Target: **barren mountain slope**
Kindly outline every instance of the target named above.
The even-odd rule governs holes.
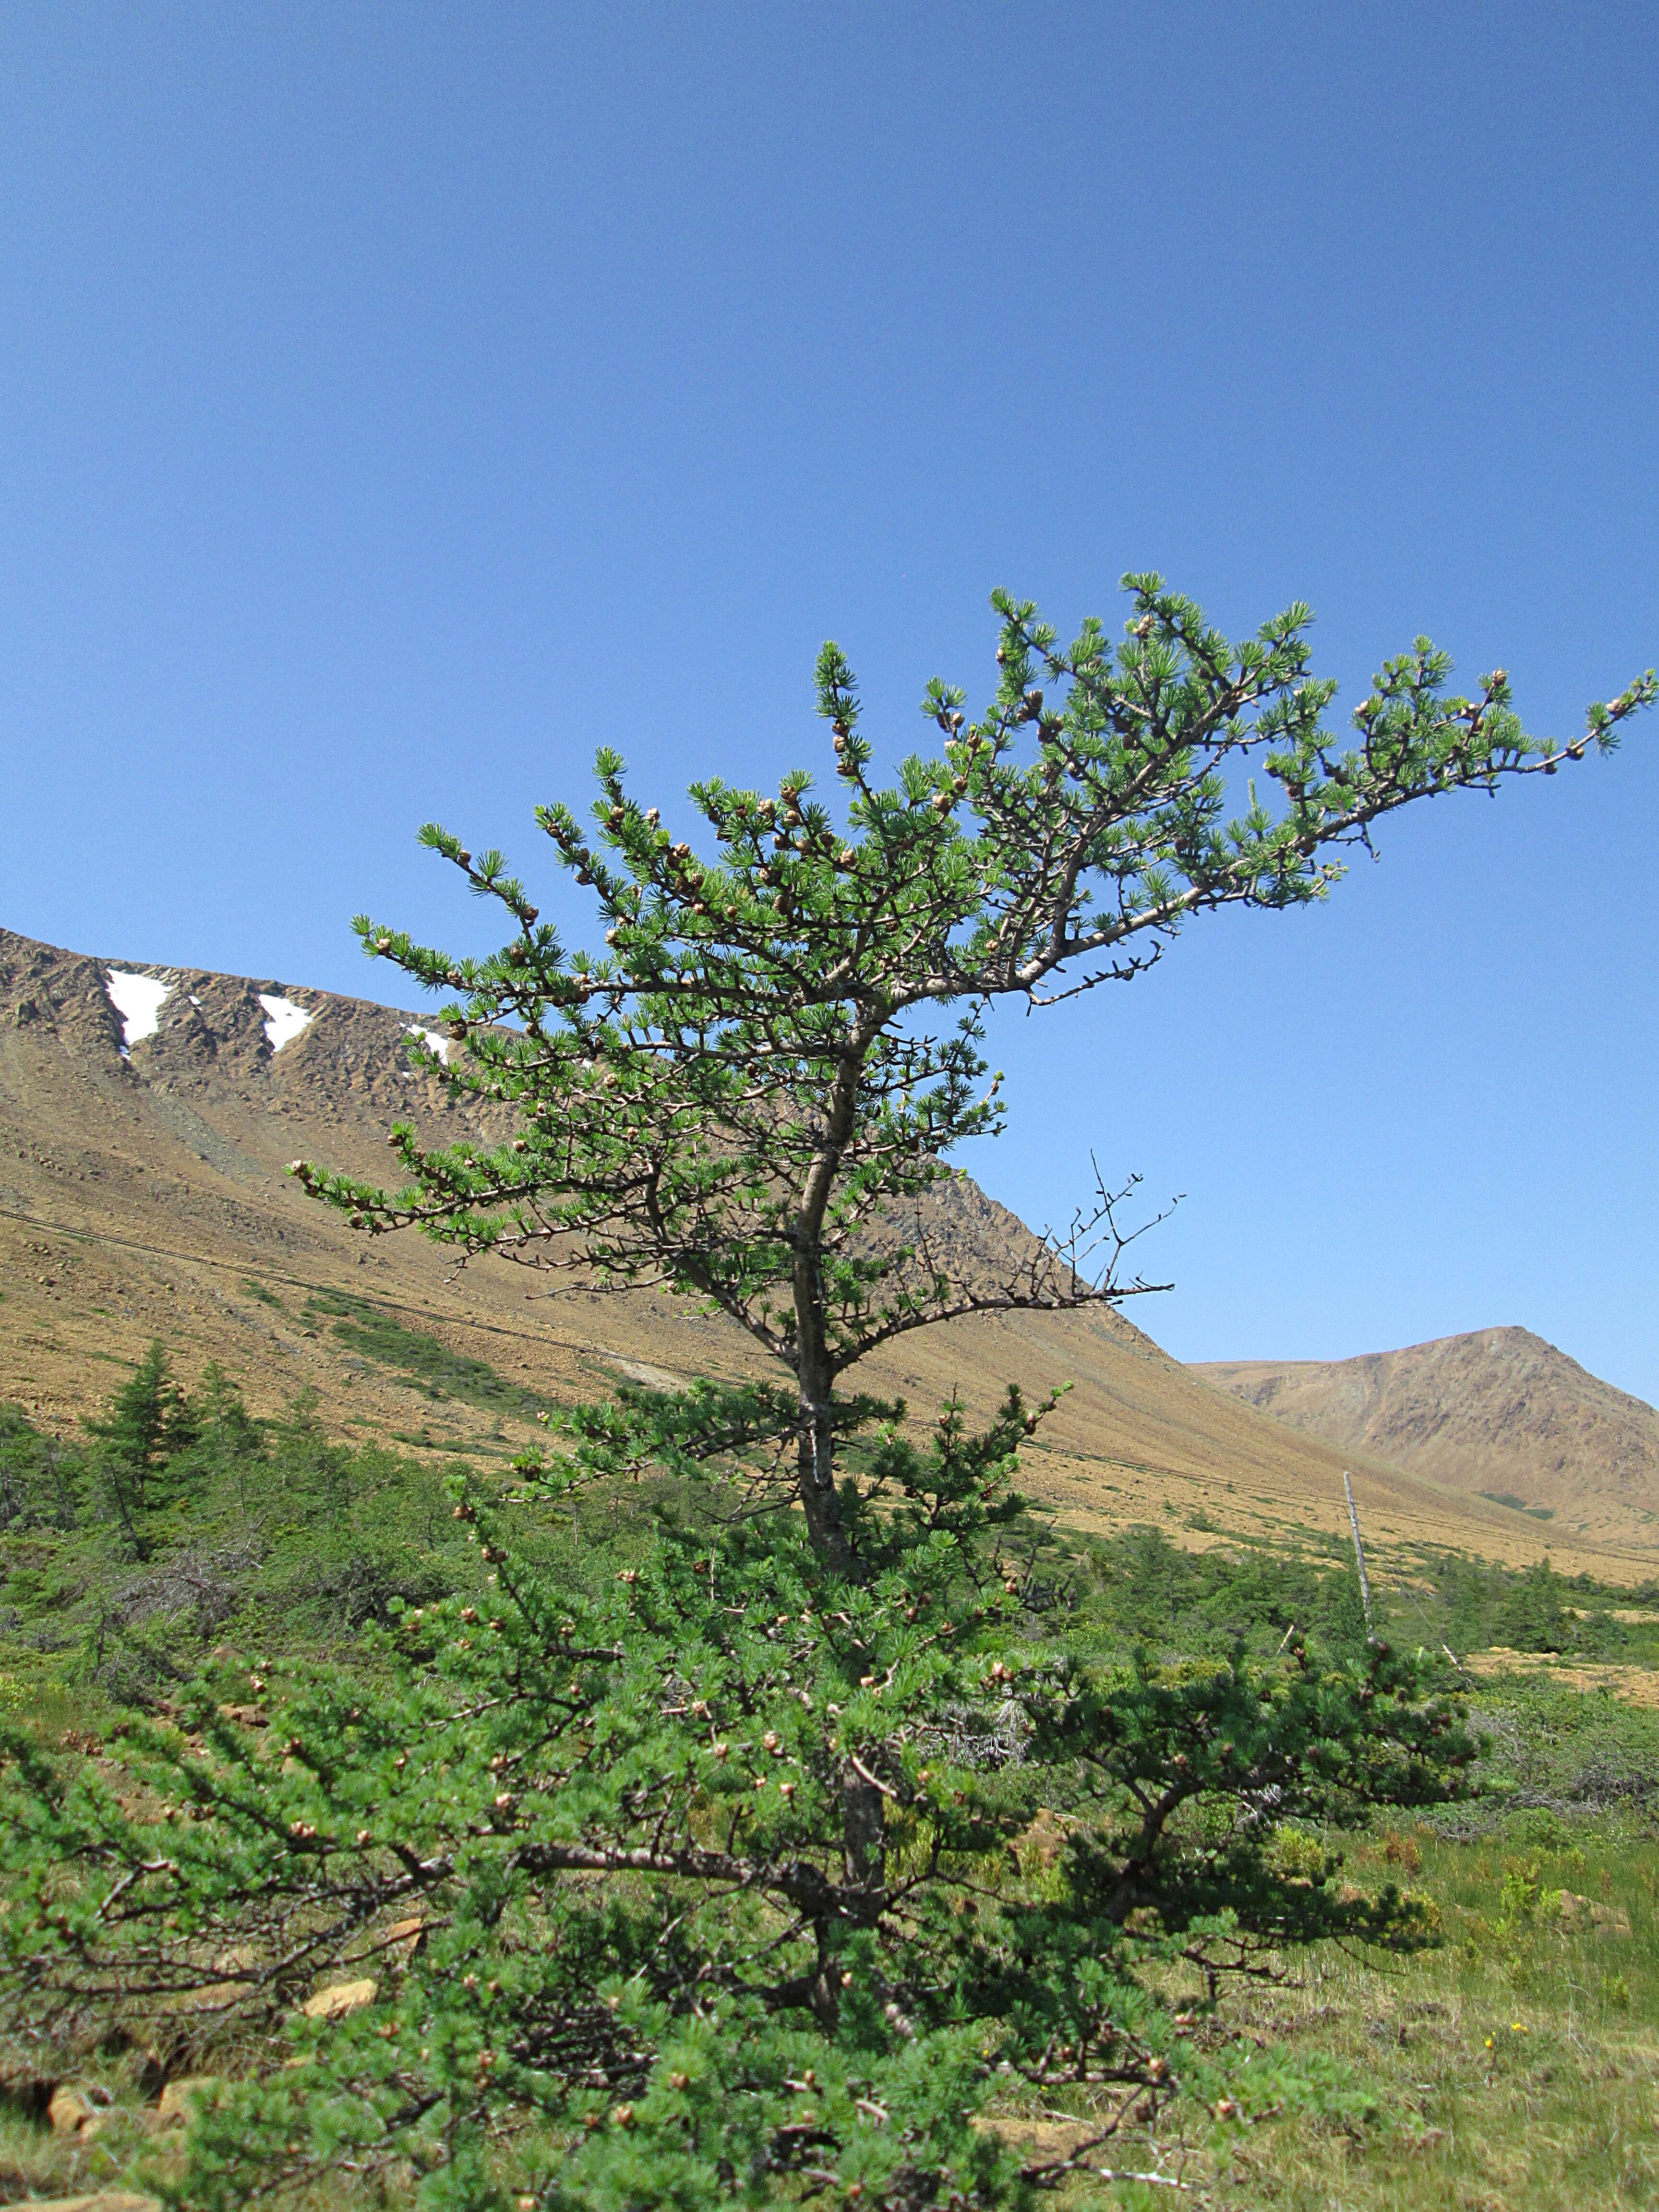
[[[1406,1349],[1334,1363],[1213,1363],[1194,1370],[1297,1430],[1346,1449],[1376,1455],[1468,1492],[1508,1496],[1530,1508],[1548,1510],[1570,1526],[1616,1501],[1638,1516],[1659,1513],[1659,1412],[1595,1377],[1559,1350],[1525,1329],[1512,1327],[1474,1332]]]
[[[305,1198],[281,1167],[297,1155],[376,1174],[391,1121],[410,1114],[434,1140],[489,1130],[411,1055],[409,1016],[360,1000],[196,971],[144,970],[170,985],[155,1034],[121,1053],[122,1024],[106,988],[109,965],[0,931],[0,1398],[15,1398],[64,1433],[103,1397],[153,1335],[169,1342],[187,1376],[217,1358],[265,1413],[310,1389],[331,1425],[434,1450],[506,1453],[532,1432],[535,1406],[602,1393],[617,1379],[756,1373],[761,1356],[737,1327],[663,1297],[550,1293],[546,1279],[495,1261],[456,1272],[453,1256],[413,1236],[368,1240]],[[860,1371],[870,1388],[905,1395],[921,1420],[954,1389],[983,1411],[1009,1378],[1038,1393],[1060,1382],[1076,1384],[1029,1455],[1026,1486],[1074,1521],[1099,1527],[1154,1518],[1180,1534],[1193,1522],[1266,1530],[1343,1527],[1340,1459],[1329,1447],[1267,1419],[1184,1370],[1125,1320],[1099,1314],[981,1316],[901,1339]],[[1521,1516],[1362,1456],[1352,1461],[1368,1533],[1377,1542],[1458,1542],[1496,1558],[1535,1557],[1540,1534]],[[954,1182],[928,1200],[928,1227],[960,1271],[1001,1272],[1030,1233],[970,1183]],[[1577,1545],[1601,1571],[1637,1573],[1650,1565],[1649,1522],[1619,1498],[1586,1509]],[[278,1051],[268,1039],[259,994],[284,995],[314,1018]],[[505,1389],[433,1369],[435,1358],[487,1361]],[[379,1317],[421,1334],[407,1340],[363,1326]],[[1553,1528],[1557,1559],[1577,1556]]]

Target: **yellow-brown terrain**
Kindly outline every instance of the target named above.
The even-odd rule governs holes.
[[[307,1389],[331,1427],[436,1451],[516,1443],[532,1431],[534,1398],[559,1402],[603,1393],[616,1379],[757,1373],[762,1357],[736,1327],[659,1295],[606,1297],[564,1289],[501,1262],[476,1263],[458,1274],[452,1255],[412,1235],[368,1240],[306,1197],[282,1167],[298,1156],[377,1176],[392,1119],[410,1115],[441,1142],[475,1125],[476,1114],[410,1054],[410,1014],[299,987],[128,963],[170,986],[155,1033],[123,1051],[123,1024],[106,989],[109,964],[0,931],[0,1397],[17,1401],[47,1430],[70,1432],[155,1335],[170,1345],[186,1378],[215,1358],[240,1380],[253,1408],[270,1413]],[[1188,1543],[1233,1530],[1274,1537],[1346,1528],[1340,1474],[1351,1466],[1369,1543],[1403,1560],[1418,1544],[1457,1545],[1498,1560],[1532,1560],[1548,1540],[1558,1567],[1632,1580],[1650,1571],[1658,1552],[1655,1486],[1582,1483],[1573,1526],[1540,1523],[1472,1493],[1473,1486],[1393,1465],[1374,1449],[1344,1451],[1272,1419],[1173,1359],[1121,1317],[1097,1313],[976,1316],[909,1336],[870,1359],[860,1377],[926,1415],[953,1389],[985,1409],[1011,1378],[1036,1395],[1063,1381],[1075,1385],[1028,1455],[1024,1486],[1073,1524],[1094,1529],[1154,1520]],[[360,1297],[458,1354],[483,1361],[532,1402],[495,1413],[405,1376],[337,1336],[325,1301]],[[936,1232],[963,1267],[991,1267],[1030,1232],[970,1183],[955,1182],[934,1200]],[[273,1051],[258,994],[283,994],[313,1016],[301,1035]]]
[[[1507,1499],[1513,1509],[1543,1512],[1575,1534],[1600,1533],[1635,1522],[1659,1534],[1659,1411],[1595,1377],[1554,1346],[1522,1328],[1500,1328],[1468,1333],[1405,1349],[1332,1362],[1210,1364],[1194,1370],[1262,1412],[1340,1449],[1378,1456],[1467,1494]]]

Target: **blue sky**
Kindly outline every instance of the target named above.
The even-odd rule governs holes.
[[[0,921],[80,950],[372,993],[348,920],[360,908],[463,947],[481,920],[412,837],[427,815],[520,856],[580,939],[529,820],[537,800],[582,795],[594,745],[617,744],[660,803],[700,771],[757,781],[826,760],[809,680],[817,642],[836,635],[861,675],[869,734],[893,757],[926,738],[915,703],[933,673],[989,690],[993,585],[1034,596],[1062,627],[1115,607],[1119,574],[1155,565],[1232,631],[1304,597],[1341,723],[1380,659],[1426,629],[1469,677],[1501,662],[1532,726],[1560,732],[1659,656],[1659,175],[1650,143],[1659,14],[1650,6],[1094,8],[74,9],[9,11],[0,57]],[[1186,1200],[1147,1258],[1179,1288],[1136,1316],[1181,1357],[1340,1356],[1504,1322],[1531,1326],[1620,1385],[1659,1400],[1657,714],[1608,763],[1395,821],[1323,910],[1195,925],[1149,980],[995,1031],[1013,1108],[1008,1136],[969,1164],[1034,1224],[1065,1219],[1097,1156]]]

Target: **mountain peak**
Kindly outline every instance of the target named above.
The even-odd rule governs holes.
[[[1206,1363],[1194,1370],[1245,1402],[1297,1430],[1341,1449],[1376,1455],[1465,1492],[1515,1501],[1534,1511],[1576,1515],[1589,1500],[1614,1494],[1644,1513],[1659,1512],[1659,1412],[1595,1376],[1549,1341],[1520,1325],[1481,1329],[1393,1351],[1332,1361]]]

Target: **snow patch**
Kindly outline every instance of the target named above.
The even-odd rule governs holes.
[[[447,1066],[451,1041],[439,1034],[416,1024],[408,1025],[406,1034],[421,1039],[442,1064]]]
[[[285,997],[261,993],[258,998],[265,1015],[264,1031],[273,1052],[278,1052],[301,1035],[313,1018],[312,1013]]]
[[[172,991],[172,985],[149,975],[112,968],[106,971],[106,989],[110,1000],[124,1020],[124,1051],[156,1032],[160,1009]]]

